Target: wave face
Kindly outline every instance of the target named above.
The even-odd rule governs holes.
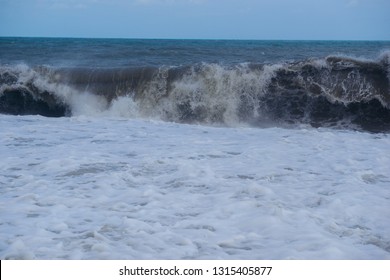
[[[359,59],[341,56],[331,56],[321,59],[308,59],[296,62],[260,64],[248,63],[229,65],[214,63],[204,63],[173,67],[162,66],[117,68],[73,68],[30,67],[23,65],[0,67],[0,112],[8,114],[39,114],[53,117],[86,114],[104,114],[129,117],[144,117],[184,123],[212,124],[234,126],[240,125],[263,126],[291,126],[306,124],[317,126],[358,129],[376,132],[390,131],[390,53],[386,52],[377,60]]]

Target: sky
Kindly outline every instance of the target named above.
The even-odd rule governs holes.
[[[390,0],[0,0],[0,36],[57,37],[118,38],[154,38],[187,39],[271,39],[294,40],[390,40]]]

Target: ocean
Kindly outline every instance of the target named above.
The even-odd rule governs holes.
[[[0,213],[0,259],[390,259],[390,41],[267,41],[94,39],[50,38],[5,38],[0,38]]]

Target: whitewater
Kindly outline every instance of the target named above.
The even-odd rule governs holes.
[[[390,44],[386,42],[326,42],[139,40],[18,38],[0,38],[0,259],[390,259]]]
[[[171,123],[159,121],[80,117],[51,119],[37,116],[12,117],[0,116],[1,127],[0,202],[1,259],[339,259],[390,259],[389,191],[390,158],[387,152],[390,146],[389,135],[307,128],[295,129],[271,128],[264,129],[212,127]]]

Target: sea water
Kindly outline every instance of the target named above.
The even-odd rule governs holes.
[[[0,259],[390,259],[390,181],[389,42],[269,41],[240,41],[0,38],[0,49]]]

